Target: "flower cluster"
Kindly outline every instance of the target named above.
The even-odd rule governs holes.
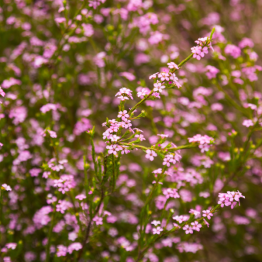
[[[53,186],[59,189],[57,190],[63,193],[61,194],[64,194],[69,191],[70,191],[70,189],[74,188],[76,184],[72,175],[63,175],[59,178],[61,179],[53,180],[54,183]]]
[[[133,92],[129,89],[124,87],[120,89],[119,92],[117,92],[115,96],[121,100],[122,101],[128,100],[131,99],[133,100],[132,93]]]
[[[195,59],[199,60],[205,56],[205,54],[208,54],[208,48],[212,48],[210,39],[207,37],[203,37],[205,38],[200,38],[194,42],[198,43],[197,44],[197,46],[192,47],[191,50],[193,54],[193,58],[197,58]]]
[[[163,165],[167,165],[165,166],[170,167],[170,163],[175,164],[180,161],[181,157],[182,158],[180,154],[180,150],[176,150],[174,154],[170,154],[166,155],[163,161]]]
[[[166,70],[162,72],[158,72],[150,76],[149,79],[155,79],[156,81],[156,83],[154,85],[154,91],[156,92],[160,92],[160,94],[165,87],[165,85],[170,84],[168,85],[172,84],[178,88],[179,88],[182,86],[179,80],[174,72],[172,72],[172,70],[177,69],[179,69],[177,65],[174,63],[172,62],[167,64],[170,69],[170,71]]]
[[[210,145],[214,140],[213,138],[206,135],[203,136],[199,134],[198,134],[191,138],[188,138],[189,142],[192,143],[199,143],[199,148],[200,148],[202,153],[206,151],[209,151]]]
[[[240,206],[240,198],[246,198],[238,190],[237,192],[231,191],[233,192],[229,191],[226,193],[219,193],[219,199],[218,204],[222,205],[220,206],[222,207],[227,206],[231,206],[231,209],[233,209],[238,202]]]

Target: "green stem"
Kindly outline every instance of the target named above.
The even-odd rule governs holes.
[[[159,149],[148,147],[143,146],[134,144],[126,143],[122,143],[121,141],[120,145],[130,146],[135,148],[139,148],[146,151],[147,150],[149,149],[157,152],[173,152],[181,149],[185,149],[198,147],[198,144],[194,143],[189,144],[187,145],[183,145],[178,147],[172,148],[162,149],[164,150],[160,149]]]
[[[193,54],[190,54],[189,56],[180,63],[178,65],[179,69],[180,68],[188,61],[193,57]]]

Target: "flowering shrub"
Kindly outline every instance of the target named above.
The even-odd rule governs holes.
[[[255,37],[249,29],[258,26],[254,20],[262,8],[261,1],[242,2],[233,0],[226,4],[221,1],[211,1],[204,6],[202,1],[184,1],[180,4],[165,0],[119,0],[43,1],[3,0],[0,9],[1,36],[0,61],[1,132],[0,141],[1,188],[0,195],[0,229],[1,261],[128,261],[176,262],[181,261],[261,261],[261,165],[262,93],[259,83],[262,68],[258,63],[261,34]]]

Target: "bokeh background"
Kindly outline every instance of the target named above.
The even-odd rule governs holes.
[[[153,83],[148,76],[166,69],[168,62],[173,61],[178,64],[189,55],[196,39],[210,34],[212,27],[216,29],[213,42],[214,50],[200,61],[192,58],[177,74],[183,86],[179,89],[166,90],[160,100],[148,101],[140,108],[146,111],[146,118],[133,121],[133,126],[143,130],[146,140],[144,144],[149,146],[158,142],[158,134],[169,134],[168,140],[179,146],[187,143],[189,137],[199,134],[212,136],[217,141],[210,151],[203,154],[197,149],[183,150],[181,163],[177,165],[164,182],[163,187],[178,187],[181,200],[170,201],[167,209],[173,209],[175,214],[186,214],[191,208],[200,210],[215,205],[220,190],[241,191],[245,197],[232,211],[229,207],[218,210],[210,222],[210,227],[192,235],[185,235],[183,230],[159,241],[147,253],[144,261],[256,262],[262,261],[262,203],[261,131],[258,123],[256,130],[242,125],[245,119],[258,120],[261,113],[250,109],[246,104],[251,103],[259,108],[262,102],[261,75],[261,67],[262,43],[262,0],[158,0],[130,1],[126,0],[86,1],[0,0],[0,85],[6,94],[1,100],[0,141],[3,145],[0,151],[0,182],[11,186],[12,192],[1,191],[1,224],[0,244],[3,249],[7,243],[17,243],[16,249],[2,250],[1,258],[10,257],[10,261],[45,261],[47,240],[51,238],[51,252],[50,261],[75,261],[77,254],[59,255],[59,245],[69,246],[73,242],[82,242],[81,230],[76,223],[78,216],[84,229],[87,219],[85,215],[88,207],[79,204],[73,198],[84,191],[84,155],[91,166],[88,172],[89,180],[92,180],[94,169],[91,151],[90,138],[86,132],[95,126],[95,145],[96,157],[103,158],[106,146],[101,136],[105,129],[102,125],[107,119],[116,119],[119,102],[115,95],[122,86],[133,90],[134,101],[126,102],[126,110],[139,101],[136,94],[142,86],[152,89]],[[143,151],[134,151],[121,158],[116,191],[106,200],[105,207],[114,217],[110,220],[104,219],[104,225],[94,228],[81,261],[135,261],[137,250],[126,251],[123,243],[135,243],[137,239],[137,228],[141,208],[154,179],[152,171],[162,166],[160,158],[153,162],[148,161]],[[54,197],[70,202],[64,214],[60,213],[55,219],[53,232],[49,235],[52,213],[43,207],[55,205],[47,201]],[[54,185],[54,180],[64,174],[73,176],[70,190],[64,195]],[[160,188],[149,208],[153,220],[159,217],[163,208]],[[59,172],[51,170],[51,162],[65,159]],[[240,54],[234,57],[234,52],[225,52],[225,47],[231,44],[239,48]],[[220,71],[210,78],[205,68],[210,64]],[[99,185],[91,201],[98,201]],[[56,135],[52,135],[45,130],[55,131]],[[43,172],[52,172],[49,177]]]

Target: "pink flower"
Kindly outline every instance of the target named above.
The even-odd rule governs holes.
[[[0,94],[3,98],[5,95],[5,93],[1,87],[0,88]]]
[[[123,119],[121,120],[125,120],[130,117],[129,116],[127,113],[127,110],[123,110],[125,111],[121,111],[119,112],[117,117]]]
[[[127,6],[127,10],[130,11],[137,11],[140,7],[141,9],[143,5],[142,0],[130,0]]]
[[[203,218],[204,223],[208,226],[206,227],[209,227],[209,223],[204,219]]]
[[[1,87],[6,89],[9,88],[14,85],[21,85],[21,81],[12,77],[10,79],[6,80],[4,80],[1,86]]]
[[[157,136],[161,137],[161,139],[167,138],[169,136],[165,134],[157,134]]]
[[[117,94],[115,96],[122,100],[123,101],[131,99],[133,99],[132,95],[132,91],[131,90],[124,87],[122,88],[121,88]]]
[[[230,44],[229,44],[225,47],[224,51],[225,53],[230,55],[234,58],[236,59],[237,58],[240,56],[241,56],[241,49],[238,47],[234,45]]]
[[[146,156],[145,157],[151,161],[155,160],[154,159],[155,156],[156,158],[157,154],[152,150],[148,150],[150,149],[146,150]]]
[[[32,168],[29,172],[32,177],[36,177],[43,171],[39,168]]]
[[[211,218],[213,215],[214,214],[209,211],[211,210],[204,210],[202,211],[203,213],[203,217],[207,217],[208,219],[212,219]]]
[[[48,130],[48,132],[50,135],[50,137],[55,138],[57,138],[57,135],[55,131]]]
[[[6,184],[2,184],[2,186],[1,187],[7,191],[12,191],[11,187],[10,186]]]
[[[86,196],[84,194],[80,194],[75,197],[75,198],[81,201],[81,200],[86,199]]]
[[[178,70],[179,69],[178,65],[173,62],[169,62],[171,63],[167,63],[169,69],[173,69],[174,68]]]
[[[254,124],[252,120],[244,120],[242,124],[247,127],[254,126]]]
[[[160,92],[161,93],[165,87],[164,84],[163,86],[161,82],[158,82],[154,84],[154,89],[152,89],[156,92]]]
[[[136,137],[141,141],[142,141],[146,140],[142,134],[138,134],[134,136]]]
[[[65,23],[66,22],[66,18],[62,17],[58,17],[54,19],[56,23],[59,23],[57,24],[61,23]]]
[[[160,168],[158,169],[153,171],[152,173],[156,175],[159,174],[163,173],[162,172],[162,168]]]
[[[200,192],[199,195],[201,197],[208,198],[210,195],[210,193],[208,192]]]
[[[86,131],[88,131],[92,126],[89,119],[84,118],[80,118],[82,119],[80,120],[75,124],[74,128],[73,133],[78,136],[79,135]]]
[[[130,81],[131,81],[135,80],[135,76],[131,73],[127,72],[121,72],[123,73],[119,73],[119,75],[124,77],[128,79]]]
[[[190,218],[189,217],[188,215],[183,215],[179,216],[175,216],[172,218],[181,224],[181,223],[186,221]]]
[[[169,167],[170,165],[170,163],[175,164],[180,161],[181,157],[179,149],[177,152],[176,150],[174,154],[172,154],[166,155],[163,161],[163,165],[165,165]]]
[[[257,106],[255,104],[249,103],[245,103],[244,106],[246,108],[251,108],[253,110],[257,110]]]
[[[58,245],[57,247],[58,249],[57,254],[56,252],[57,257],[66,256],[67,252],[67,247],[66,247],[62,245]]]
[[[213,138],[206,135],[202,136],[199,134],[198,134],[191,138],[188,138],[188,139],[190,143],[194,142],[199,143],[199,148],[200,148],[202,153],[209,150],[210,145],[213,140]]]
[[[68,253],[70,253],[71,254],[74,250],[77,251],[81,249],[82,249],[82,244],[78,242],[77,242],[70,244],[68,247]]]
[[[184,231],[185,229],[185,233],[187,234],[191,233],[189,234],[193,234],[193,228],[190,226],[189,225],[185,225],[183,228]]]
[[[214,111],[222,111],[223,109],[223,105],[219,103],[215,103],[211,105],[211,110]]]
[[[120,140],[120,137],[116,135],[112,135],[110,138],[111,141],[114,142],[116,142],[119,138]]]
[[[51,219],[48,215],[49,213],[53,211],[53,209],[49,206],[45,206],[38,210],[33,217],[33,221],[36,228],[39,229],[48,224],[51,220]]]
[[[163,191],[164,196],[165,194],[166,199],[171,198],[180,198],[180,196],[177,192],[177,189],[168,188],[164,188]]]
[[[231,209],[235,208],[234,207],[237,203],[238,202],[240,206],[240,198],[246,198],[239,191],[237,192],[231,191],[233,192],[229,191],[226,193],[219,193],[219,199],[218,204],[219,204],[222,206],[220,207],[229,206],[231,205]]]
[[[94,34],[94,30],[92,25],[90,24],[82,24],[83,30],[84,30],[84,34],[86,37],[90,37]]]
[[[143,88],[139,87],[136,89],[138,93],[137,94],[138,97],[142,99],[146,96],[150,94],[150,90],[147,88]]]
[[[40,108],[40,111],[43,113],[45,113],[51,110],[56,111],[58,107],[56,106],[58,105],[54,104],[49,103],[45,105]]]
[[[103,218],[101,217],[95,216],[93,219],[93,220],[96,224],[97,225],[102,225],[103,223]]]
[[[19,106],[19,107],[12,108],[9,113],[9,117],[12,118],[14,118],[13,122],[16,126],[17,125],[20,123],[24,122],[25,118],[26,120],[27,114],[27,108],[23,106]]]
[[[192,209],[190,209],[189,213],[192,214],[194,214],[195,218],[201,217],[200,216],[200,212],[196,210]]]
[[[208,78],[209,79],[216,78],[217,73],[221,72],[220,71],[220,70],[210,65],[207,65],[209,66],[205,66],[207,67],[205,68],[207,72],[206,73],[206,74]]]
[[[164,230],[160,227],[156,227],[158,228],[153,228],[152,231],[153,234],[158,234],[158,236],[161,232],[162,231]]]
[[[118,153],[117,152],[122,150],[122,147],[116,144],[113,145],[106,146],[107,150],[108,148],[108,154],[115,154],[113,155],[118,156]]]
[[[199,232],[201,227],[203,226],[197,222],[199,221],[196,221],[191,223],[192,229],[198,231]]]
[[[248,47],[253,48],[254,44],[252,40],[249,38],[244,38],[239,42],[238,46],[242,49],[246,47]]]
[[[162,224],[160,223],[162,222],[158,221],[155,220],[150,223],[153,224],[155,226]]]
[[[59,200],[57,205],[56,207],[56,211],[61,213],[64,214],[66,210],[73,207],[73,205],[69,202],[65,200]]]
[[[211,44],[208,38],[206,37],[202,38],[199,38],[199,39],[195,41],[198,45],[194,47],[191,48],[191,50],[193,54],[193,58],[197,58],[195,59],[200,60],[204,55],[208,53],[208,48],[212,48]]]
[[[7,242],[6,247],[13,250],[17,247],[17,244],[15,243],[8,243]]]
[[[106,53],[104,52],[99,52],[94,58],[94,63],[100,68],[101,68],[105,67],[105,63],[104,58],[106,57]]]
[[[163,41],[164,40],[168,39],[169,37],[169,36],[158,31],[154,31],[156,32],[151,32],[151,36],[149,37],[148,42],[152,45],[156,45]]]
[[[157,73],[159,72],[155,73],[150,76],[149,75],[149,79],[156,79],[157,78],[159,73]]]
[[[76,186],[76,184],[74,180],[74,176],[72,175],[61,175],[60,179],[58,179],[54,180],[54,182],[53,186],[57,188],[60,193],[61,191],[63,195],[64,194],[69,191]]]
[[[199,134],[195,135],[194,137],[190,138],[188,138],[189,142],[197,142],[201,144],[210,144],[213,139],[213,138],[206,135],[203,136]]]

